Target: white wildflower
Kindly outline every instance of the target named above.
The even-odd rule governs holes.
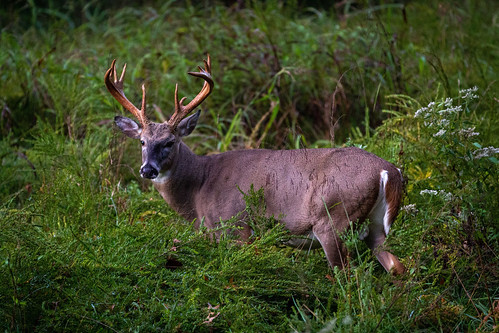
[[[407,213],[408,214],[414,215],[418,213],[419,210],[416,208],[416,204],[408,204],[410,205],[406,205],[402,207],[401,206],[401,210]]]
[[[443,198],[443,199],[449,201],[447,200],[451,200],[453,196],[452,195],[451,193],[447,192],[443,191],[445,190],[440,190],[439,192],[439,196]]]
[[[474,93],[478,91],[478,87],[476,86],[472,87],[474,88],[464,89],[459,91],[460,96],[464,99],[475,99],[479,97],[475,94]]]
[[[445,129],[440,129],[438,132],[433,135],[433,137],[438,137],[443,135],[447,132],[446,131]]]
[[[453,102],[452,98],[446,98],[445,102],[444,100],[444,105],[449,108],[450,107],[452,107],[452,102]]]
[[[434,195],[438,195],[438,192],[436,190],[432,190],[424,189],[426,190],[421,190],[420,193],[420,195],[427,194]]]
[[[427,107],[423,107],[419,109],[415,112],[414,118],[418,117],[423,116],[425,119],[430,117],[433,110],[432,110],[436,105],[436,103],[432,101],[432,102],[429,103]]]
[[[457,113],[462,111],[462,106],[458,105],[460,106],[450,107],[449,108],[442,110],[441,109],[438,113],[442,115],[444,114],[448,114]]]
[[[418,109],[415,114],[414,117],[415,118],[422,116],[422,115],[426,117],[426,116],[428,113],[428,109],[427,107],[423,107],[423,108]]]
[[[485,157],[489,157],[499,153],[499,148],[497,148],[490,146],[491,147],[487,147],[475,150],[473,153],[474,160],[475,159],[480,159]]]
[[[457,132],[456,133],[460,136],[466,138],[466,139],[474,136],[478,136],[480,133],[474,131],[475,129],[475,127],[469,127],[471,128],[462,129]]]
[[[446,119],[442,119],[438,122],[438,126],[439,125],[443,127],[447,127],[450,123],[450,120]]]
[[[448,200],[452,199],[452,194],[443,190],[438,191],[425,189],[425,190],[420,191],[420,195],[427,194],[434,196],[438,196],[448,201]]]

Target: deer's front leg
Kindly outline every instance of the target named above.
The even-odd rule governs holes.
[[[331,267],[337,266],[342,269],[344,268],[346,261],[346,251],[344,245],[341,241],[338,235],[337,230],[334,230],[334,227],[329,220],[322,223],[315,225],[312,229],[315,236],[319,241],[325,253],[329,263]]]

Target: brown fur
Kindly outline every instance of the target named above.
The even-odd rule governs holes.
[[[235,151],[207,156],[198,156],[192,153],[188,147],[179,140],[169,158],[170,162],[162,173],[168,173],[168,177],[160,181],[153,179],[154,185],[169,205],[187,220],[196,220],[197,225],[203,220],[206,227],[215,228],[220,219],[229,219],[245,209],[245,203],[239,189],[247,193],[252,185],[257,189],[263,188],[268,215],[279,217],[292,234],[301,235],[313,233],[323,247],[330,265],[343,267],[345,262],[345,252],[338,235],[349,226],[349,221],[362,222],[367,218],[377,201],[380,183],[380,171],[385,170],[389,171],[390,177],[386,187],[386,196],[391,224],[395,218],[400,203],[401,183],[392,179],[391,175],[399,175],[399,171],[393,165],[370,153],[356,148],[328,149],[308,149],[279,151],[269,150],[251,150]],[[396,257],[385,251],[378,252],[377,257],[387,270],[393,270],[384,257],[388,256],[395,264],[394,273],[400,273],[404,270]],[[378,247],[385,237],[384,230],[373,230],[370,239],[376,239],[372,248],[376,253]],[[242,237],[247,237],[252,233],[245,224],[240,233]]]

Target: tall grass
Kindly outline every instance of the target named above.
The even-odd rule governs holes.
[[[0,184],[0,322],[4,331],[274,331],[286,332],[369,331],[496,331],[499,319],[498,260],[498,169],[497,68],[497,4],[476,1],[393,3],[346,2],[315,8],[304,2],[180,2],[109,3],[95,2],[30,2],[5,5],[0,11],[1,32],[0,39],[0,153],[1,161]],[[112,119],[121,110],[104,88],[103,75],[113,59],[128,64],[125,92],[138,105],[141,83],[147,84],[149,117],[160,121],[171,114],[175,82],[179,83],[180,94],[192,98],[201,84],[187,75],[210,52],[216,89],[204,103],[199,127],[186,141],[199,154],[244,148],[289,148],[358,145],[399,165],[408,179],[403,209],[386,242],[410,270],[398,280],[386,274],[352,229],[342,235],[351,255],[346,270],[330,270],[321,251],[296,251],[280,245],[288,236],[281,226],[265,218],[259,192],[246,194],[248,212],[259,226],[250,244],[240,244],[227,236],[216,243],[172,212],[150,185],[138,177],[139,148],[113,128]]]

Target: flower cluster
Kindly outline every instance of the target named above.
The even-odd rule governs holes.
[[[408,214],[412,215],[416,215],[419,211],[416,207],[416,204],[409,204],[400,208],[401,210],[402,211]]]
[[[422,117],[425,119],[435,118],[436,114],[441,115],[456,114],[462,111],[463,109],[461,105],[456,106],[452,105],[452,99],[448,98],[443,102],[441,103],[430,102],[427,107],[423,107],[417,110],[414,116],[415,118]],[[430,126],[434,124],[431,123],[427,123],[426,126]]]
[[[459,106],[450,106],[445,109],[437,111],[441,115],[452,114],[456,114],[462,111],[463,110],[461,105],[457,105]]]
[[[460,97],[466,100],[475,99],[479,98],[478,97],[478,95],[474,94],[478,91],[478,87],[476,86],[472,87],[474,88],[464,89],[459,91],[459,93]]]
[[[478,149],[474,151],[473,152],[473,158],[476,159],[480,159],[486,157],[490,157],[496,154],[499,154],[499,148],[494,147],[490,146],[492,147],[486,147]]]
[[[465,108],[462,106],[479,97],[475,93],[479,90],[476,86],[469,89],[464,89],[459,91],[459,100],[463,103],[460,105],[454,105],[455,98],[446,98],[445,100],[436,102],[431,102],[425,107],[419,109],[414,113],[414,118],[422,118],[424,126],[431,130],[433,132],[432,136],[438,138],[446,135],[458,137],[465,140],[480,134],[481,133],[475,131],[475,127],[465,128],[456,128],[456,125],[460,123],[456,118]]]
[[[447,201],[452,199],[452,194],[443,190],[438,191],[434,190],[425,189],[420,191],[420,195],[422,195],[427,194],[433,196],[438,196]]]
[[[436,133],[432,135],[435,137],[436,137],[444,135],[446,132],[446,130],[445,129],[441,129]]]
[[[477,132],[475,132],[475,127],[472,127],[468,128],[462,129],[458,131],[459,136],[464,138],[467,139],[471,137],[479,135],[479,133]]]

